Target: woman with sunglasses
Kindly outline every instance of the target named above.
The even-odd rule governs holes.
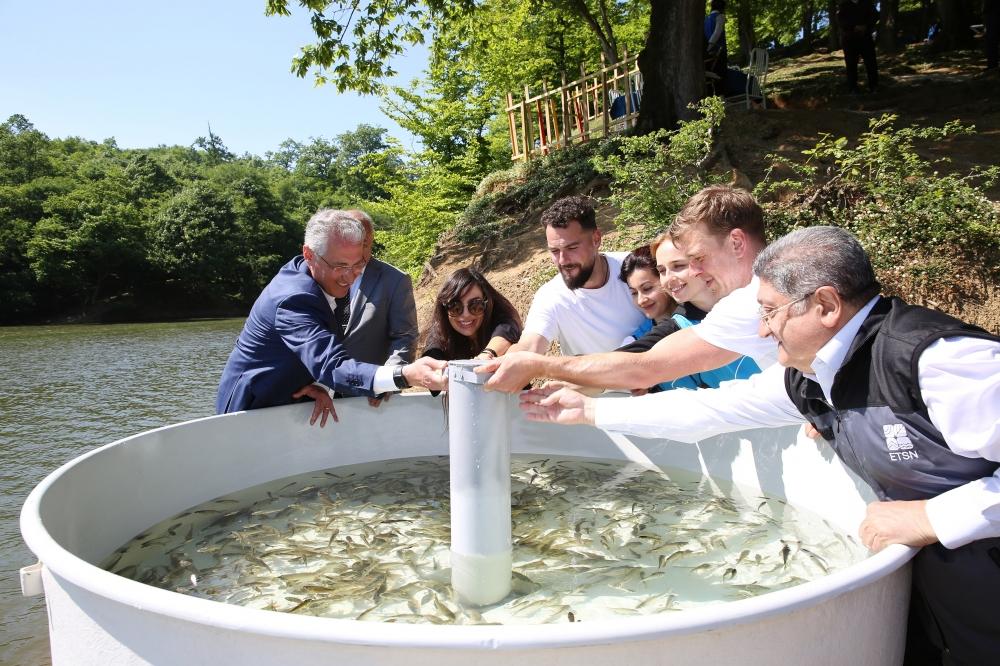
[[[503,355],[520,337],[522,328],[521,319],[513,305],[492,286],[480,272],[470,268],[463,268],[454,272],[443,285],[436,298],[435,307],[423,354],[439,360],[474,359],[488,360]]]

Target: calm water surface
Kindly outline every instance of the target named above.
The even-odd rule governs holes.
[[[21,540],[18,522],[20,509],[28,493],[42,478],[65,462],[93,448],[147,429],[213,414],[217,381],[243,321],[233,319],[157,324],[96,325],[0,328],[0,664],[48,664],[47,621],[43,596],[24,598],[20,593],[18,569],[37,561]]]

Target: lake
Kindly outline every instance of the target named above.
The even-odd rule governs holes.
[[[144,430],[213,414],[217,383],[244,319],[230,319],[150,324],[42,326],[0,328],[0,664],[49,664],[49,654],[44,596],[25,598],[20,593],[18,570],[37,561],[19,536],[19,513],[24,500],[34,486],[57,467],[88,450]]]

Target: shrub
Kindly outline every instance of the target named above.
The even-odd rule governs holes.
[[[973,133],[974,129],[952,121],[942,127],[894,129],[895,116],[888,114],[870,121],[869,128],[852,148],[846,138],[823,137],[813,148],[804,152],[808,159],[802,166],[773,156],[768,176],[755,190],[765,205],[770,233],[775,238],[793,229],[824,223],[847,228],[860,238],[889,292],[909,292],[914,301],[952,302],[979,292],[1000,274],[1000,214],[983,193],[1000,175],[1000,168],[976,169],[965,175],[953,173],[942,175],[932,163],[918,155],[915,141],[942,141],[953,136]],[[773,178],[781,170],[788,175],[782,179]]]
[[[649,135],[613,138],[609,155],[595,157],[593,161],[596,170],[609,174],[612,178],[610,202],[621,211],[616,221],[619,228],[639,228],[641,236],[650,237],[667,226],[689,197],[707,185],[725,179],[707,171],[703,166],[712,151],[715,132],[725,116],[724,106],[721,99],[714,97],[702,101],[697,107],[700,118],[682,123],[676,131],[660,130]]]
[[[483,180],[466,209],[460,214],[456,227],[456,235],[461,242],[481,242],[489,239],[510,237],[524,226],[516,221],[526,219],[535,211],[549,204],[552,199],[563,193],[567,194],[586,185],[599,175],[590,160],[600,148],[602,142],[590,142],[556,151],[545,157],[519,164],[508,170],[489,175]]]

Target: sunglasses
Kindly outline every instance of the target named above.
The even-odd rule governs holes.
[[[466,309],[472,315],[481,315],[486,311],[487,299],[483,298],[475,298],[469,301],[467,305],[456,299],[444,304],[444,306],[448,313],[449,317],[455,318],[461,316]]]

